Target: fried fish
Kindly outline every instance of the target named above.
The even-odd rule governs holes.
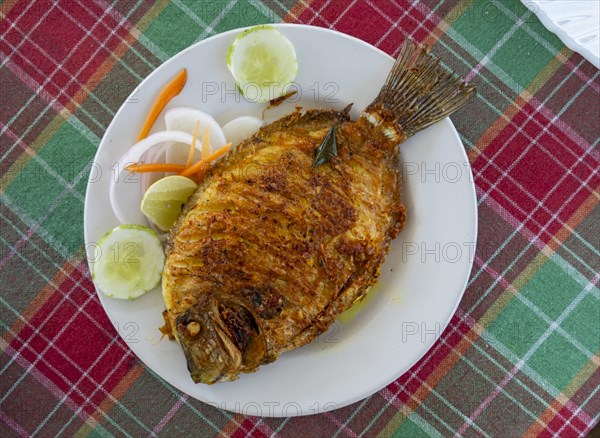
[[[406,211],[402,202],[399,145],[408,137],[445,117],[463,105],[474,93],[474,88],[440,66],[436,57],[406,41],[378,97],[364,110],[357,122],[349,118],[349,109],[297,111],[263,128],[210,169],[201,185],[189,200],[169,236],[163,278],[165,330],[182,345],[192,379],[206,384],[234,380],[241,374],[256,371],[260,365],[275,361],[283,352],[305,345],[323,332],[376,282],[391,241],[401,232],[406,220]],[[330,154],[321,154],[328,144]]]

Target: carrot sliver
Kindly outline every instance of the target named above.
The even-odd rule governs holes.
[[[185,85],[187,80],[187,70],[184,68],[162,89],[154,103],[142,127],[137,139],[138,142],[147,137],[148,134],[155,122],[161,112],[170,100],[181,92]]]
[[[126,167],[126,169],[133,173],[161,172],[172,172],[177,173],[181,172],[185,170],[185,166],[179,164],[157,163],[145,163],[143,164],[132,164]]]
[[[202,158],[204,158],[208,156],[210,152],[210,131],[208,126],[207,126],[204,131],[202,137]]]
[[[208,171],[209,164],[207,163],[205,163],[201,168],[195,175],[196,175],[196,180],[199,182],[203,180],[206,172],[207,169]]]
[[[192,166],[194,154],[196,147],[195,147],[199,129],[200,124],[200,120],[197,120],[195,126],[192,141],[190,147],[188,156],[185,168]]]
[[[182,176],[189,176],[199,172],[203,169],[205,165],[207,165],[211,162],[219,158],[227,152],[230,148],[232,143],[229,143],[224,146],[220,148],[216,151],[204,158],[198,161],[198,162],[182,171],[180,174]]]

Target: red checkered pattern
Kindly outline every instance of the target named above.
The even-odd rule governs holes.
[[[522,295],[522,287],[548,259],[582,288],[568,304],[573,308],[585,298],[597,299],[597,240],[589,226],[600,196],[600,158],[598,125],[591,129],[600,93],[600,78],[595,68],[551,39],[551,35],[535,27],[532,14],[517,2],[460,3],[444,1],[302,0],[296,2],[240,0],[227,3],[222,16],[210,17],[198,2],[93,2],[40,0],[7,2],[1,5],[0,38],[0,95],[2,233],[0,267],[3,276],[0,372],[0,435],[127,435],[221,434],[242,437],[341,435],[354,436],[414,434],[407,424],[428,435],[512,436],[516,429],[530,436],[584,436],[598,420],[599,353],[561,325],[571,309],[554,318]],[[260,11],[281,11],[286,20],[333,28],[364,40],[393,55],[407,35],[446,54],[444,61],[478,83],[481,94],[457,123],[472,162],[480,210],[480,241],[469,286],[460,308],[432,350],[407,373],[375,395],[351,406],[318,416],[289,419],[269,419],[227,413],[202,404],[173,389],[142,367],[113,328],[96,296],[81,248],[69,248],[67,234],[73,234],[74,224],[66,224],[62,235],[47,225],[55,211],[71,201],[68,207],[78,212],[84,199],[85,170],[69,176],[43,158],[44,147],[62,126],[68,125],[94,148],[124,97],[102,95],[108,74],[130,78],[133,86],[165,59],[177,42],[171,35],[152,37],[144,33],[146,25],[174,16],[208,26],[189,30],[203,36],[245,24],[244,6]],[[491,322],[501,318],[505,304],[516,301],[548,327],[544,335],[555,334],[588,360],[566,387],[554,387],[547,376],[536,375],[527,360],[539,346],[534,344],[525,355],[516,356],[488,331]],[[531,84],[520,84],[496,63],[495,55],[520,31],[530,38],[522,41],[526,50],[549,50],[553,57]],[[454,23],[473,10],[492,24],[508,26],[491,49],[486,49]],[[42,170],[43,189],[33,184],[27,190],[54,190],[51,204],[37,211],[38,198],[28,206],[11,192],[33,166]],[[151,406],[139,394],[156,396]],[[480,134],[474,127],[485,116]]]

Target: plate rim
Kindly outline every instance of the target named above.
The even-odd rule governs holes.
[[[556,35],[562,42],[566,46],[571,50],[579,54],[597,68],[600,68],[600,55],[596,54],[592,50],[576,41],[572,33],[568,31],[561,26],[553,19],[545,8],[545,3],[538,0],[521,0],[524,6],[528,8],[533,14],[535,14],[545,28]],[[600,25],[597,31],[600,32]]]
[[[366,398],[384,388],[409,371],[417,363],[426,356],[441,337],[455,314],[464,296],[473,268],[478,240],[478,205],[472,167],[464,145],[456,128],[448,116],[436,124],[447,124],[454,138],[463,147],[459,147],[461,157],[468,165],[469,189],[473,202],[472,214],[474,246],[468,269],[462,284],[461,290],[447,319],[440,326],[439,332],[428,344],[421,354],[417,356],[413,362],[404,369],[394,373],[394,378],[385,382],[379,386],[336,401],[334,406],[322,409],[318,413],[323,413],[342,408]],[[92,162],[96,162],[106,142],[106,134],[125,110],[127,101],[131,99],[138,89],[151,80],[164,65],[205,44],[210,44],[213,39],[225,37],[232,34],[236,34],[254,26],[244,26],[214,35],[192,44],[164,61],[142,80],[123,101],[107,127],[98,146]],[[332,29],[303,24],[289,23],[266,23],[276,28],[300,28],[310,32],[322,32],[345,38],[383,55],[393,63],[394,58],[382,50],[356,37]],[[91,203],[89,194],[91,185],[94,181],[94,169],[93,165],[87,182],[84,207],[84,241],[87,249],[89,243],[88,238],[90,232],[87,218]],[[182,386],[163,378],[127,343],[127,348],[150,370],[155,373],[169,385],[201,402],[213,406],[215,402],[208,400],[202,400],[191,394]],[[112,319],[103,302],[110,298],[104,297],[93,282],[95,290],[103,310],[109,318],[119,337],[124,340],[123,335],[118,329],[116,321]],[[314,415],[310,412],[296,411],[294,415],[277,415],[276,409],[269,409],[268,414],[261,417],[279,418]],[[246,414],[240,409],[235,409],[235,404],[233,408],[229,406],[218,408],[237,413]],[[87,252],[86,262],[91,276],[90,258]]]

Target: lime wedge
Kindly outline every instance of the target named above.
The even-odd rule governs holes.
[[[174,176],[168,176],[157,181],[148,188],[144,195],[141,205],[141,210],[148,219],[151,222],[164,231],[168,231],[180,214],[183,206],[196,188],[196,183],[190,179],[186,177],[176,175]]]
[[[162,245],[156,233],[150,228],[138,225],[120,225],[104,235],[95,248],[95,259],[92,274],[92,278],[101,291],[109,297],[121,299],[134,299],[155,287],[159,284],[164,263],[164,253]]]
[[[262,25],[250,28],[239,34],[229,49],[227,56],[227,66],[235,79],[239,90],[248,100],[259,102],[265,102],[283,95],[296,77],[298,70],[298,65],[295,51],[291,42],[271,25]]]

